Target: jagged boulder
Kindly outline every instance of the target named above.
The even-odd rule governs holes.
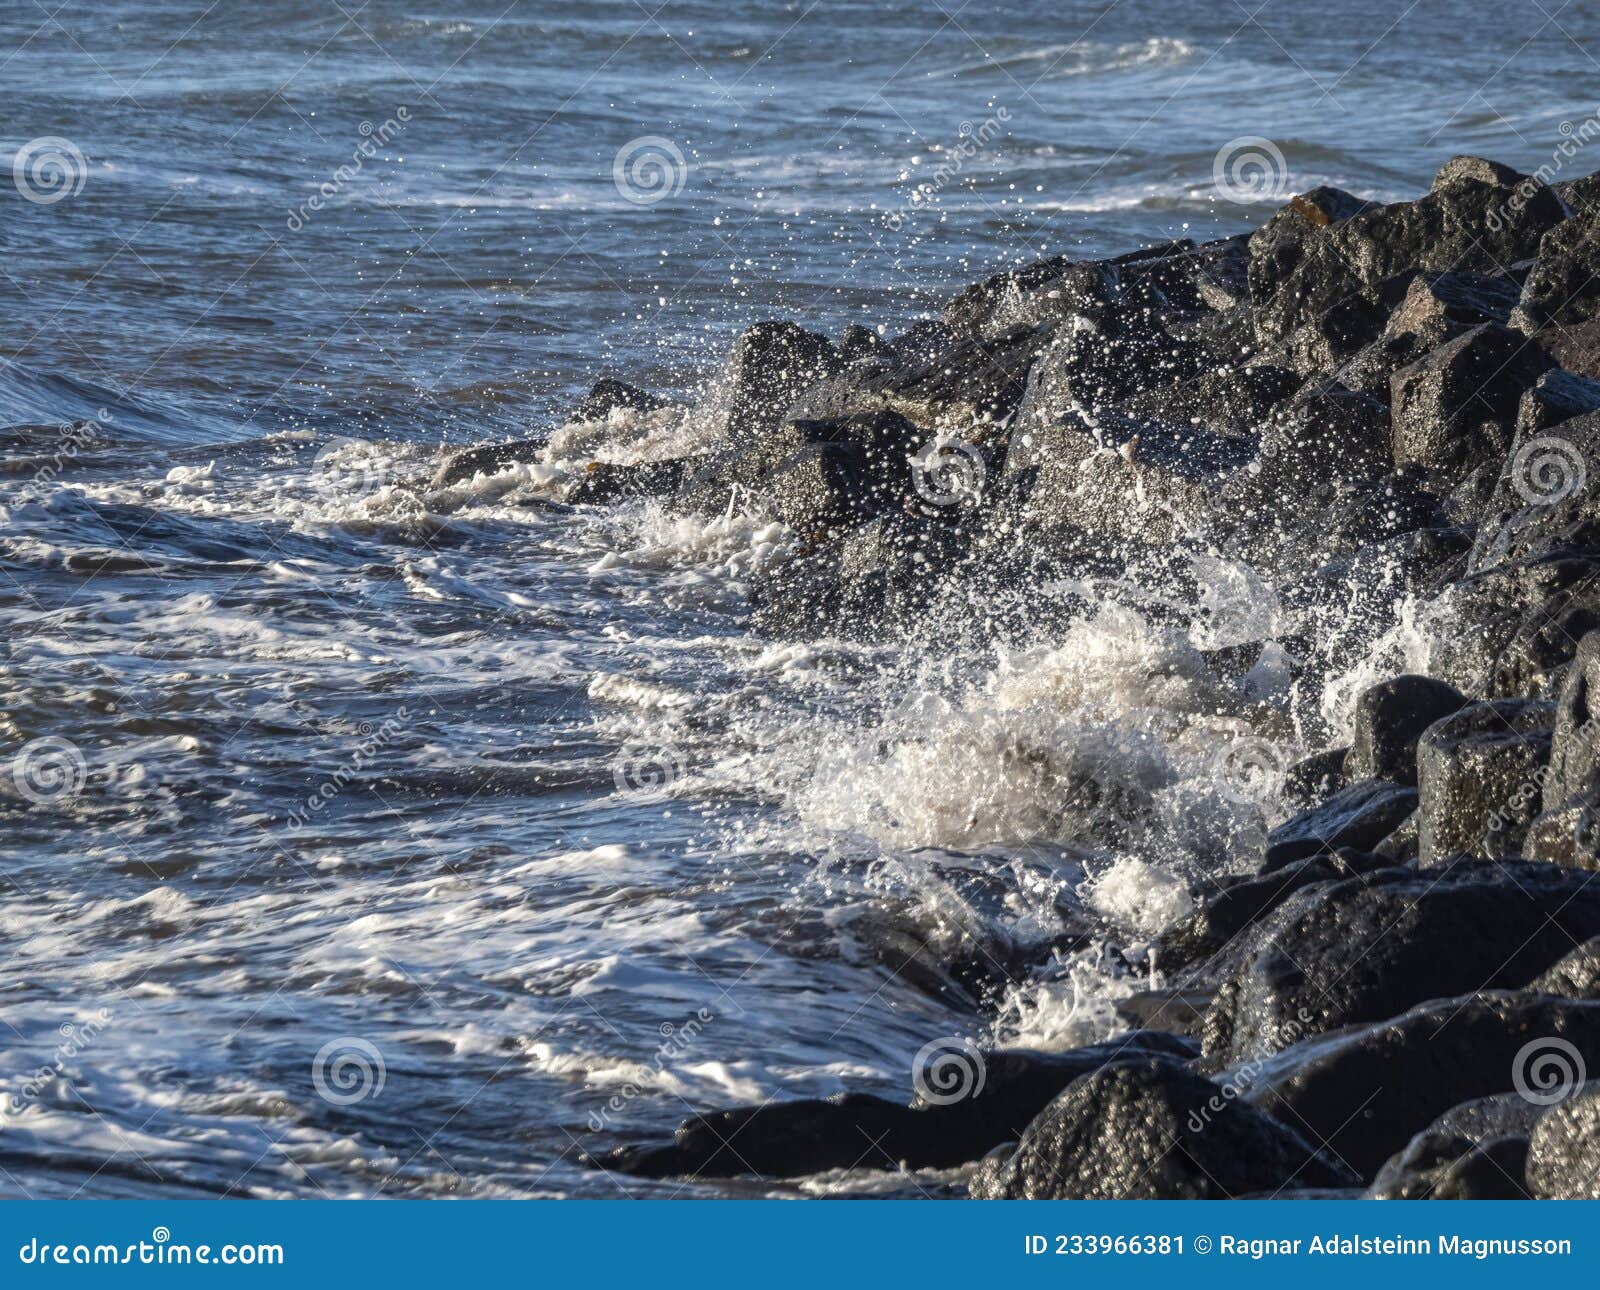
[[[1419,858],[1423,865],[1444,864],[1457,855],[1504,856],[1517,854],[1524,833],[1539,809],[1544,768],[1550,754],[1555,707],[1549,702],[1505,699],[1471,705],[1431,725],[1419,739],[1417,760],[1419,799]]]
[[[1591,1083],[1546,1112],[1532,1130],[1526,1170],[1529,1189],[1536,1198],[1600,1200],[1600,1083]]]
[[[1315,1148],[1295,1130],[1260,1113],[1226,1089],[1171,1062],[1153,1061],[1110,1066],[1080,1079],[1043,1110],[1008,1157],[986,1161],[970,1184],[972,1196],[985,1199],[1222,1199],[1299,1187],[1348,1187],[1356,1181],[1353,1174]]]
[[[1357,700],[1352,745],[1343,770],[1351,780],[1382,779],[1413,787],[1417,781],[1416,759],[1419,738],[1429,726],[1464,707],[1470,700],[1447,682],[1409,674],[1387,680],[1365,690]]]
[[[1553,994],[1576,999],[1600,1001],[1600,938],[1594,938],[1576,947],[1558,962],[1528,982],[1526,988],[1531,991]]]
[[[1574,1056],[1583,1068],[1596,1068],[1600,1060],[1600,1004],[1493,990],[1425,1002],[1407,1012],[1302,1045],[1257,1068],[1258,1077],[1245,1096],[1269,1116],[1294,1124],[1363,1176],[1371,1177],[1419,1132],[1455,1106],[1497,1094],[1526,1091],[1541,1099],[1551,1095],[1550,1055]],[[1574,1139],[1558,1131],[1550,1135],[1551,1179],[1567,1176],[1558,1172]],[[1549,1116],[1535,1127],[1528,1174],[1537,1192],[1540,1133]]]
[[[1525,1175],[1530,1133],[1546,1109],[1515,1093],[1476,1099],[1446,1111],[1382,1166],[1367,1193],[1373,1199],[1499,1200],[1528,1199]]]
[[[603,378],[594,384],[575,408],[571,418],[576,421],[606,420],[613,412],[626,411],[645,413],[655,411],[667,406],[667,400],[625,382],[610,378]]]
[[[1513,426],[1522,396],[1553,363],[1537,345],[1510,329],[1488,322],[1466,332],[1395,374],[1391,381],[1392,447],[1396,465],[1416,465],[1440,488],[1450,488],[1480,464],[1504,458],[1511,448]]]
[[[1050,1101],[1081,1076],[1129,1062],[1184,1061],[1194,1052],[1190,1040],[1149,1030],[1062,1054],[1007,1049],[984,1054],[958,1042],[931,1055],[923,1080],[938,1100],[902,1105],[868,1094],[842,1094],[827,1099],[764,1103],[693,1117],[682,1124],[670,1145],[621,1147],[586,1159],[614,1171],[650,1177],[800,1176],[829,1169],[949,1167],[976,1160],[999,1144],[1017,1138]]]
[[[771,321],[758,323],[745,330],[735,342],[729,361],[726,438],[733,443],[746,442],[779,426],[798,397],[809,388],[837,374],[843,363],[829,338],[789,322]]]
[[[1387,837],[1417,810],[1418,796],[1414,788],[1384,780],[1363,780],[1348,785],[1317,805],[1271,830],[1261,872],[1271,873],[1293,863],[1317,856],[1327,856],[1344,847],[1366,852]]]
[[[1450,868],[1419,873],[1406,869],[1382,869],[1345,881],[1306,888],[1284,902],[1240,940],[1231,954],[1237,965],[1222,982],[1203,1031],[1206,1065],[1213,1070],[1261,1058],[1315,1035],[1395,1015],[1420,1001],[1482,988],[1517,988],[1600,930],[1600,885],[1590,884],[1585,873],[1545,864],[1506,860],[1495,864],[1460,862]]]

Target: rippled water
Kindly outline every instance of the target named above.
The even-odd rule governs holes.
[[[1244,135],[1272,140],[1298,189],[1329,181],[1378,198],[1411,194],[1455,150],[1537,167],[1592,104],[1594,13],[1505,3],[1278,5],[1258,12],[1172,3],[790,4],[732,17],[724,5],[532,4],[447,16],[379,0],[363,6],[120,4],[1,10],[9,149],[60,138],[85,158],[65,193],[0,193],[0,435],[1,777],[8,975],[0,995],[0,1192],[32,1195],[677,1194],[577,1167],[578,1147],[659,1134],[696,1109],[856,1087],[906,1094],[914,1052],[939,1035],[1066,1045],[1107,1034],[1110,1002],[1154,971],[1139,945],[1188,902],[1187,884],[1249,849],[1277,806],[1218,777],[1217,750],[1242,737],[1298,750],[1271,663],[1239,682],[1214,673],[1202,651],[1272,629],[1273,590],[1241,568],[1198,569],[1214,603],[1198,629],[1164,627],[1147,594],[1092,587],[1085,617],[997,653],[765,641],[744,630],[743,582],[790,539],[758,517],[561,506],[566,468],[593,455],[635,461],[704,446],[707,417],[674,412],[563,427],[577,390],[613,373],[691,402],[751,318],[899,327],[1002,262],[1249,228],[1272,207],[1218,199],[1217,149]],[[1086,906],[1118,934],[979,1010],[960,962],[1044,944]],[[547,459],[464,490],[427,487],[441,444],[555,430]],[[640,139],[683,160],[659,202],[628,201],[612,163]],[[944,1194],[952,1178],[858,1173],[796,1183],[784,1191]]]

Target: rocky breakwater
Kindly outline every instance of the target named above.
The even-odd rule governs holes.
[[[1074,607],[1039,590],[1092,576],[1165,589],[1164,612],[1200,611],[1193,553],[1244,561],[1277,588],[1286,611],[1273,637],[1233,647],[1240,670],[1275,648],[1296,677],[1288,712],[1312,755],[1286,776],[1287,816],[1257,853],[1239,855],[1157,939],[1160,987],[1123,1002],[1124,1035],[1076,1052],[973,1051],[987,1076],[965,1101],[921,1094],[909,1105],[865,1094],[719,1111],[686,1121],[673,1143],[594,1147],[594,1163],[643,1176],[785,1176],[830,1169],[968,1165],[974,1197],[1209,1197],[1325,1191],[1400,1198],[1599,1195],[1600,1015],[1600,699],[1600,176],[1552,188],[1485,159],[1456,157],[1417,200],[1378,205],[1326,187],[1298,195],[1255,232],[1199,246],[1183,240],[1092,263],[1060,256],[995,275],[961,292],[937,318],[889,340],[856,326],[835,341],[790,323],[763,323],[739,337],[715,402],[710,450],[644,465],[594,467],[567,500],[651,494],[688,510],[758,507],[797,538],[750,588],[753,626],[780,635],[935,632],[947,639],[1045,633]],[[1329,716],[1325,682],[1361,675],[1340,722]],[[604,384],[590,398],[651,407],[648,395]],[[1396,644],[1401,605],[1427,649]],[[1013,958],[972,969],[1015,978],[1029,970]],[[442,469],[441,487],[475,468],[469,460]]]

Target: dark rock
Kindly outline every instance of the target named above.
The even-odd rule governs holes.
[[[1529,826],[1522,843],[1522,852],[1526,857],[1580,869],[1600,872],[1600,801],[1591,797],[1571,799],[1564,805],[1542,811]]]
[[[1555,964],[1527,983],[1526,990],[1583,1000],[1600,1001],[1600,938],[1594,938],[1580,945]]]
[[[973,1197],[991,1199],[1222,1199],[1292,1187],[1334,1187],[1350,1185],[1354,1176],[1318,1151],[1294,1130],[1259,1113],[1220,1086],[1166,1061],[1111,1066],[1078,1080],[1045,1109],[1028,1128],[1010,1157],[986,1161],[970,1183]]]
[[[1543,779],[1542,803],[1546,810],[1565,806],[1572,798],[1587,798],[1600,791],[1600,630],[1591,630],[1577,641],[1556,706],[1548,770]]]
[[[685,480],[693,463],[685,459],[624,465],[599,462],[589,462],[584,472],[568,490],[565,500],[571,503],[608,503],[639,497],[662,496],[677,490]]]
[[[1414,675],[1403,675],[1368,688],[1358,697],[1352,746],[1344,768],[1351,779],[1386,779],[1413,787],[1417,781],[1417,743],[1423,731],[1433,723],[1459,710],[1469,702],[1466,696],[1445,682]]]
[[[1436,174],[1431,185],[1431,191],[1438,191],[1454,183],[1471,182],[1502,188],[1514,188],[1527,178],[1512,168],[1490,160],[1468,155],[1458,155],[1447,161]]]
[[[1292,764],[1286,773],[1282,791],[1285,801],[1292,806],[1305,809],[1319,805],[1347,785],[1346,768],[1349,748],[1337,746]]]
[[[1097,417],[1071,412],[1056,423],[1028,431],[1014,430],[1006,467],[1007,475],[1030,471],[1025,516],[1028,523],[1045,526],[1069,521],[1092,532],[1157,543],[1185,540],[1204,533],[1214,525],[1226,480],[1250,461],[1254,450],[1243,441],[1194,429],[1137,420],[1108,412]]]
[[[1343,847],[1367,850],[1384,839],[1418,807],[1418,793],[1405,785],[1381,780],[1369,780],[1348,785],[1315,808],[1296,816],[1271,831],[1262,872],[1269,873],[1300,860],[1330,854]]]
[[[1437,485],[1449,488],[1482,462],[1503,458],[1511,447],[1511,432],[1522,395],[1553,364],[1541,349],[1516,333],[1494,324],[1484,324],[1439,347],[1422,360],[1397,372],[1391,382],[1393,452],[1396,465],[1419,465]]]
[[[971,1092],[955,1101],[906,1106],[867,1094],[841,1094],[827,1099],[768,1103],[693,1117],[680,1126],[671,1145],[621,1147],[587,1160],[601,1167],[642,1176],[730,1177],[744,1175],[791,1177],[839,1168],[949,1167],[978,1159],[998,1144],[1018,1138],[1037,1114],[1061,1091],[1086,1074],[1125,1062],[1184,1061],[1193,1053],[1193,1044],[1177,1036],[1149,1030],[1064,1054],[1006,1050],[982,1054],[961,1044],[933,1056],[924,1080],[941,1098],[956,1090],[943,1082],[957,1076]]]
[[[781,425],[791,404],[808,388],[838,373],[842,362],[828,338],[789,322],[761,322],[745,330],[735,342],[729,364],[729,383],[726,437],[735,444],[747,441]]]
[[[1367,1194],[1374,1199],[1528,1199],[1524,1174],[1530,1134],[1545,1109],[1515,1093],[1477,1099],[1449,1109],[1382,1166]]]
[[[1423,1003],[1402,1015],[1309,1042],[1259,1067],[1259,1077],[1246,1096],[1262,1112],[1297,1126],[1357,1172],[1369,1177],[1416,1135],[1451,1108],[1472,1100],[1517,1090],[1519,1080],[1538,1091],[1550,1073],[1538,1068],[1537,1059],[1555,1041],[1571,1045],[1586,1068],[1600,1062],[1600,1005],[1504,991],[1487,991]],[[1528,1174],[1536,1192],[1541,1127],[1549,1123],[1548,1115],[1535,1127]]]
[[[1022,324],[1032,326],[1063,321],[1075,314],[1094,312],[1112,303],[1117,293],[1117,276],[1111,265],[1089,262],[1075,262],[1064,255],[1010,270],[1001,271],[963,290],[945,307],[940,321],[957,335],[980,335]]]
[[[1232,363],[1204,368],[1180,385],[1160,385],[1131,396],[1120,405],[1120,410],[1133,416],[1171,424],[1195,426],[1218,434],[1243,435],[1256,432],[1284,402],[1292,398],[1302,382],[1300,377],[1289,369],[1266,364],[1244,368]]]
[[[1600,381],[1557,369],[1544,373],[1522,397],[1517,416],[1517,441],[1524,441],[1547,432],[1564,423],[1600,410]]]
[[[430,489],[440,489],[468,481],[481,474],[488,475],[503,471],[514,465],[539,461],[546,445],[543,441],[510,441],[500,443],[480,445],[462,450],[450,456],[438,467],[429,484]]]
[[[1600,307],[1600,286],[1594,279],[1594,267],[1600,255],[1600,214],[1589,213],[1561,222],[1543,236],[1512,323],[1531,336],[1550,329],[1570,327],[1590,321]]]
[[[666,400],[624,382],[609,378],[604,378],[594,384],[574,410],[572,419],[576,421],[605,420],[615,409],[646,413],[667,406]]]
[[[1162,966],[1167,970],[1189,966],[1221,954],[1239,934],[1286,901],[1293,894],[1318,883],[1336,882],[1385,866],[1388,862],[1350,848],[1286,864],[1268,873],[1251,877],[1223,879],[1218,889],[1204,899],[1196,910],[1163,933],[1160,944]]]
[[[1471,705],[1431,725],[1419,739],[1417,758],[1419,799],[1419,860],[1424,866],[1445,863],[1456,855],[1495,856],[1516,855],[1525,829],[1539,810],[1543,769],[1550,755],[1555,706],[1545,702],[1505,699]]]
[[[1250,1061],[1338,1028],[1388,1018],[1419,1002],[1481,988],[1518,988],[1578,944],[1600,933],[1600,885],[1589,885],[1587,873],[1531,862],[1463,863],[1422,873],[1401,869],[1381,869],[1349,880],[1306,888],[1251,930],[1231,954],[1241,964],[1223,981],[1204,1028],[1205,1060],[1210,1070]]]
[[[1155,325],[1133,322],[1118,314],[1061,329],[1039,352],[1017,410],[1016,426],[1025,433],[1035,427],[1048,425],[1076,409],[1094,413],[1114,410],[1117,404],[1150,390],[1173,390],[1197,375],[1205,359],[1199,346],[1189,341],[1179,341]]]
[[[1600,1084],[1590,1083],[1574,1095],[1548,1110],[1533,1129],[1526,1171],[1530,1191],[1537,1199],[1600,1200]]]
[[[845,330],[838,344],[838,352],[842,361],[848,364],[885,360],[891,355],[888,347],[875,331],[859,324],[851,324]]]

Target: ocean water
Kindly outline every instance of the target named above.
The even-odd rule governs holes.
[[[1,1194],[22,1196],[699,1195],[751,1189],[624,1180],[579,1166],[579,1150],[659,1137],[696,1110],[859,1087],[908,1097],[916,1053],[933,1040],[1068,1046],[1112,1034],[1114,1000],[1161,977],[1147,944],[1208,878],[1244,862],[1282,811],[1276,775],[1309,739],[1271,656],[1241,681],[1212,671],[1205,649],[1272,636],[1284,612],[1267,580],[1217,560],[1195,570],[1209,601],[1193,627],[1172,627],[1151,588],[1069,587],[1087,610],[1004,650],[763,640],[744,624],[744,585],[792,536],[758,515],[672,516],[653,503],[571,510],[560,499],[580,462],[660,459],[709,445],[717,373],[738,328],[762,316],[897,330],[994,268],[1052,253],[1098,254],[1251,228],[1289,191],[1331,182],[1376,199],[1414,195],[1455,151],[1536,167],[1592,112],[1598,14],[1578,4],[1346,2],[1215,7],[1154,0],[905,4],[516,3],[447,12],[400,3],[110,4],[0,7],[6,155],[21,154],[0,199],[0,875]],[[1089,916],[1103,935],[981,1008],[961,963],[1024,954]],[[446,444],[548,435],[545,459],[451,490],[427,484]],[[1401,605],[1382,651],[1307,700],[1336,730],[1362,677],[1392,662],[1426,663],[1427,636]],[[960,1177],[856,1170],[782,1185],[781,1194],[950,1195]],[[605,374],[669,394],[677,408],[572,424],[575,395]],[[1218,155],[1268,157],[1278,190],[1221,193]]]

